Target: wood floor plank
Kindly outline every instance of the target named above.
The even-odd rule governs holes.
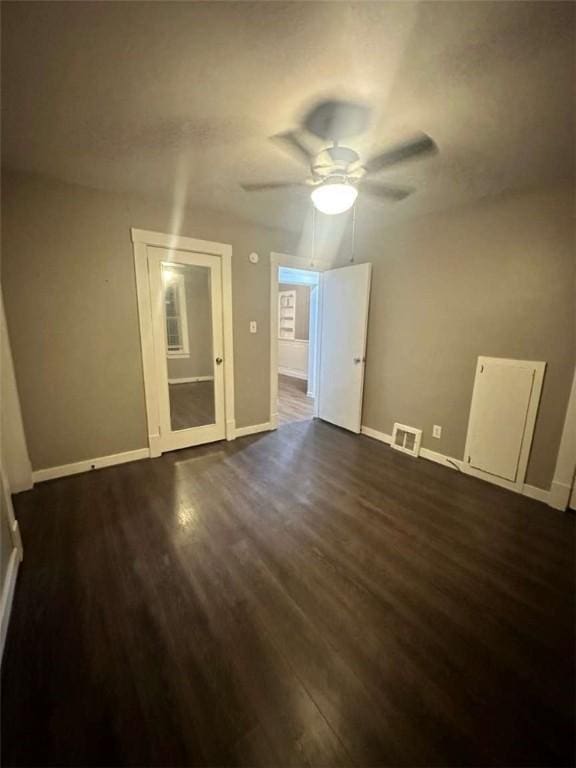
[[[314,411],[314,399],[307,396],[307,381],[284,375],[278,375],[278,424],[280,425],[312,419]]]
[[[275,432],[168,454],[161,457],[49,482],[14,498],[25,546],[2,668],[2,757],[4,765],[277,766],[572,765],[574,761],[574,517],[440,466],[401,455],[377,442],[313,420],[286,424]]]

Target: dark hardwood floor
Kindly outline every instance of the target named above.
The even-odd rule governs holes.
[[[314,399],[306,395],[307,389],[307,381],[284,375],[278,375],[278,424],[281,425],[298,421],[309,420],[313,418],[314,408]]]
[[[214,381],[196,382],[169,384],[169,394],[171,425],[172,431],[211,424],[215,422],[215,412]]]
[[[574,668],[574,517],[430,462],[401,455],[383,444],[310,420],[268,433],[48,482],[15,498],[25,547],[2,669],[2,765],[101,766],[544,766],[573,764]]]

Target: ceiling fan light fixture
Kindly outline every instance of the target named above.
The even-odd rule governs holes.
[[[325,214],[330,215],[334,215],[342,213],[348,210],[353,206],[358,194],[357,188],[347,183],[339,181],[328,181],[312,189],[311,198],[316,209]]]

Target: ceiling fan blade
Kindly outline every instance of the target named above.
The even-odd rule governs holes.
[[[308,186],[304,183],[300,182],[264,182],[262,183],[252,183],[240,184],[243,190],[247,192],[261,191],[275,189],[296,188]]]
[[[295,157],[309,167],[315,155],[315,153],[309,148],[308,148],[295,131],[286,131],[270,137],[272,141],[277,142],[282,148],[286,149]]]
[[[430,136],[423,133],[407,141],[397,145],[369,159],[364,165],[365,170],[369,174],[375,173],[398,163],[426,154],[436,153],[438,150],[437,146]]]
[[[399,201],[404,199],[413,193],[415,190],[414,188],[400,187],[368,181],[363,181],[359,184],[359,188],[370,195],[376,197],[395,201]]]

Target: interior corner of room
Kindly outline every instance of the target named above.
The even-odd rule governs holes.
[[[561,2],[511,3],[393,3],[4,3],[2,9],[2,82],[0,464],[0,654],[7,659],[6,758],[16,764],[113,764],[295,764],[413,764],[567,764],[565,672],[569,659],[576,479],[576,287],[574,55],[576,8]],[[59,711],[51,664],[63,675],[66,647],[93,685],[85,739],[75,715],[86,681],[69,683]],[[23,637],[37,662],[21,695],[16,685],[24,657]],[[474,722],[493,717],[485,744]],[[465,595],[486,618],[479,630]],[[166,690],[168,708],[154,704],[158,690]],[[32,712],[31,747],[22,730]],[[106,591],[115,610],[97,602]],[[139,717],[147,738],[136,738]],[[550,663],[550,681],[538,672]]]

